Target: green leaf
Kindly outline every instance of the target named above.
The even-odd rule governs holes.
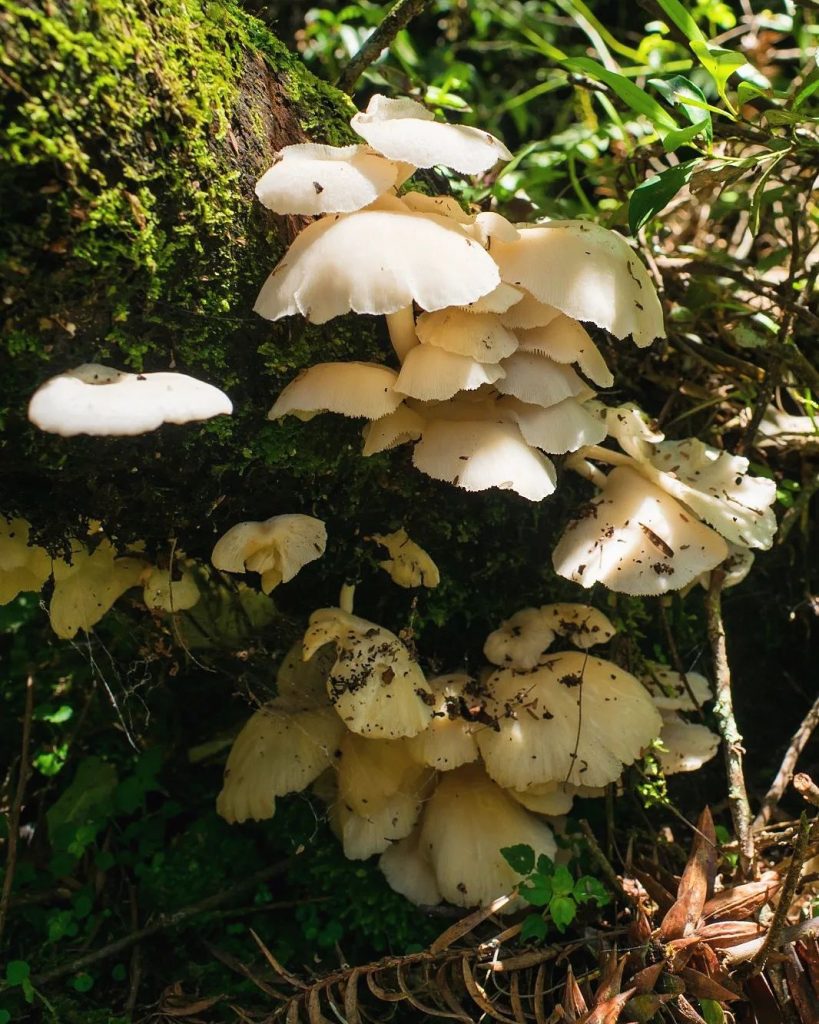
[[[116,981],[121,982],[127,979],[128,973],[124,964],[120,963],[114,966],[111,972],[111,977]]]
[[[46,817],[51,838],[63,825],[83,825],[107,812],[110,806],[111,797],[117,785],[117,772],[113,766],[96,757],[90,756],[81,761],[72,782],[48,811]]]
[[[535,857],[533,848],[525,844],[519,844],[514,846],[503,848],[499,851],[513,870],[519,874],[524,875],[528,875],[533,871],[535,864]]]
[[[74,977],[72,981],[72,985],[75,991],[82,993],[90,991],[94,984],[94,979],[90,974],[83,972]]]
[[[755,83],[747,81],[741,81],[737,88],[737,100],[740,105],[744,104],[757,97],[770,98],[771,93],[771,89],[765,89]]]
[[[576,905],[573,899],[569,896],[560,895],[555,897],[550,901],[548,909],[552,919],[555,925],[560,932],[565,931],[566,927],[573,921],[576,915]]]
[[[663,139],[663,146],[666,152],[673,152],[681,146],[690,143],[696,136],[701,135],[709,141],[712,136],[712,126],[709,116],[708,120],[704,119],[700,122],[686,127],[677,131],[668,132]]]
[[[537,859],[536,869],[539,874],[547,876],[551,876],[554,872],[555,864],[549,857],[544,854],[540,854]]]
[[[701,125],[705,122],[703,133],[710,143],[713,137],[713,130],[711,116],[705,95],[697,85],[683,76],[677,75],[667,80],[661,79],[650,79],[649,84],[653,85],[667,101],[683,110],[691,125]]]
[[[12,1018],[11,1017],[10,1012],[4,1009],[0,1009],[0,1024],[9,1024]]]
[[[29,979],[30,973],[30,967],[27,961],[20,960],[13,960],[8,962],[6,969],[6,981],[9,986],[21,986],[23,982]]]
[[[523,941],[541,941],[546,937],[547,931],[547,925],[543,918],[537,914],[530,914],[523,921],[520,933],[520,939]]]
[[[699,999],[700,1007],[702,1015],[707,1024],[724,1024],[725,1020],[725,1014],[720,1004],[716,1000],[708,999]]]
[[[572,895],[576,902],[580,904],[587,902],[594,899],[599,907],[607,904],[610,900],[610,895],[600,881],[592,876],[586,875],[579,878],[574,887]]]
[[[574,888],[575,882],[568,868],[564,865],[558,865],[551,880],[554,894],[559,896],[571,894]]]
[[[691,49],[714,80],[720,96],[732,111],[734,111],[726,94],[726,86],[729,79],[736,71],[746,63],[745,56],[735,51],[713,46],[705,42],[691,41]]]
[[[807,79],[805,84],[796,95],[793,102],[793,109],[798,110],[806,100],[819,90],[819,70],[815,70]]]
[[[630,231],[634,234],[669,203],[689,180],[699,160],[692,160],[667,169],[643,182],[633,191],[629,200],[628,217]]]
[[[668,18],[685,36],[691,42],[698,41],[706,44],[706,38],[691,15],[678,0],[656,0]]]
[[[35,709],[34,716],[35,720],[48,722],[52,724],[60,724],[69,720],[73,715],[73,707],[63,704],[56,707],[50,703],[45,703]]]
[[[536,874],[531,877],[526,885],[522,886],[519,890],[521,897],[533,906],[544,906],[548,904],[553,895],[553,887],[551,878]]]
[[[677,121],[655,100],[647,93],[625,77],[609,70],[588,57],[566,58],[562,63],[571,71],[599,80],[609,86],[616,95],[634,111],[647,117],[659,132],[680,128]]]

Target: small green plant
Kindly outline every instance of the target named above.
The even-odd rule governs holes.
[[[514,871],[524,877],[518,888],[519,895],[532,906],[544,908],[540,913],[531,913],[523,922],[521,937],[522,941],[543,940],[548,932],[548,921],[552,922],[559,932],[563,933],[577,915],[578,907],[594,899],[598,908],[610,903],[611,897],[599,880],[589,875],[583,875],[576,879],[566,865],[557,865],[545,855],[539,855],[536,861],[534,850],[528,845],[521,844],[500,849],[501,854]]]

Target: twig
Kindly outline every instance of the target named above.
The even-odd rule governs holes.
[[[819,807],[819,787],[811,778],[807,773],[799,773],[793,777],[793,786],[807,802],[815,806]]]
[[[771,951],[780,947],[789,909],[793,900],[807,853],[811,827],[806,814],[803,813],[800,820],[800,827],[793,854],[785,879],[780,897],[764,943],[753,959],[754,973],[763,971]]]
[[[634,911],[639,909],[637,902],[625,889],[621,881],[607,857],[599,845],[593,832],[587,820],[582,819],[579,823],[582,832],[588,843],[590,852],[596,861],[605,877],[620,899]]]
[[[21,813],[29,771],[28,755],[33,711],[34,683],[33,676],[29,675],[26,682],[25,702],[22,733],[21,752],[16,791],[7,819],[8,831],[5,873],[0,901],[0,946],[1,944],[9,909],[16,865]]]
[[[79,957],[31,979],[34,985],[44,984],[66,975],[71,974],[130,948],[134,945],[163,931],[177,927],[194,917],[204,914],[261,883],[284,872],[291,861],[283,861],[261,870],[229,888],[172,913],[161,915],[151,924],[135,931],[97,950]]]
[[[753,823],[754,829],[759,828],[769,822],[792,777],[797,761],[815,729],[819,726],[819,697],[818,697],[793,736],[777,773],[763,801],[762,806]]]
[[[675,670],[682,680],[687,695],[691,701],[700,719],[704,721],[704,714],[703,709],[693,691],[683,664],[671,627],[666,608],[662,599],[658,603],[660,616],[666,640]]]
[[[716,694],[714,709],[723,741],[728,781],[728,798],[735,830],[739,844],[740,865],[745,876],[750,878],[754,855],[754,840],[751,828],[751,815],[743,769],[743,755],[742,738],[738,730],[734,715],[730,671],[721,607],[721,595],[725,577],[725,570],[718,568],[712,571],[706,601],[707,631],[712,655]]]
[[[354,86],[363,73],[379,56],[384,49],[388,48],[396,36],[427,4],[429,0],[397,0],[381,22],[352,57],[342,72],[336,84],[339,89],[348,94],[352,93]]]

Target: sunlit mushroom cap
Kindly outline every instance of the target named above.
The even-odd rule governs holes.
[[[417,321],[416,328],[419,339],[422,343],[477,360],[482,363],[496,363],[512,354],[518,348],[518,340],[512,332],[503,327],[498,316],[491,313],[476,313],[457,308],[448,308],[437,312],[423,314]]]
[[[379,562],[379,566],[388,572],[392,580],[400,586],[407,588],[423,586],[431,588],[436,587],[440,582],[440,574],[437,566],[426,551],[410,539],[405,529],[401,529],[386,535],[373,535],[372,539],[389,551],[390,559]]]
[[[656,707],[662,711],[693,711],[712,699],[713,695],[709,681],[699,673],[686,671],[685,678],[677,671],[649,661],[646,665],[646,672],[640,677],[651,694]]]
[[[426,806],[422,820],[420,845],[423,855],[430,861],[441,895],[452,904],[465,907],[488,904],[498,897],[512,891],[521,880],[500,853],[501,848],[521,844],[531,846],[536,854],[554,858],[556,846],[552,832],[544,823],[533,816],[488,777],[482,766],[475,764],[464,766],[442,775],[439,784]],[[518,908],[519,902],[513,901],[501,912],[510,912]]]
[[[398,842],[390,844],[379,859],[379,867],[391,888],[417,906],[431,906],[440,903],[442,899],[430,861],[424,855],[421,845],[421,828],[415,828],[411,834]]]
[[[303,709],[297,704],[277,699],[254,713],[244,726],[233,744],[225,770],[223,787],[217,799],[217,812],[230,823],[241,822],[249,818],[259,820],[272,817],[275,810],[275,797],[303,790],[334,762],[337,749],[345,729],[331,707]]]
[[[0,605],[8,603],[20,593],[39,591],[51,573],[51,560],[47,552],[41,547],[29,543],[30,526],[28,522],[21,518],[15,518],[8,521],[0,516]]]
[[[498,240],[493,243],[492,254],[500,267],[502,279],[516,287],[524,288],[542,303],[553,306],[575,320],[592,322],[621,339],[631,335],[639,347],[648,346],[654,339],[665,336],[661,305],[649,274],[623,237],[594,223],[582,221],[556,221],[534,226],[522,225],[519,239],[511,244]]]
[[[502,281],[498,286],[486,295],[462,307],[466,311],[473,313],[486,313],[503,314],[522,299],[523,293]],[[503,326],[511,326],[505,322]]]
[[[327,683],[328,693],[338,713],[352,731],[371,738],[392,739],[415,735],[427,726],[431,718],[434,698],[421,670],[404,644],[391,631],[335,607],[314,611],[304,637],[303,654],[307,659],[323,644],[330,642],[336,644],[336,658]]]
[[[287,146],[276,154],[276,161],[262,176],[256,184],[255,192],[263,206],[282,214],[315,215],[319,214],[349,212],[363,208],[396,184],[399,169],[396,164],[373,152],[363,145],[340,147],[306,143]]]
[[[470,676],[461,673],[437,677],[429,680],[429,684],[435,696],[434,715],[428,727],[416,736],[405,741],[410,754],[417,762],[442,771],[449,771],[478,759],[478,749],[474,734],[477,726],[463,715],[469,699],[465,692],[471,682]]]
[[[413,213],[399,199],[386,203],[384,198],[378,201],[379,208],[322,218],[303,229],[263,286],[253,309],[271,321],[297,312],[318,325],[349,311],[373,314],[392,314],[416,302],[423,310],[435,310],[451,305],[466,305],[493,290],[500,280],[496,264],[486,251],[454,222],[438,215]]]
[[[597,444],[606,438],[606,426],[604,420],[589,408],[589,404],[572,397],[566,398],[547,408],[523,402],[512,396],[505,396],[497,403],[497,409],[502,415],[516,423],[527,443],[551,454],[561,454],[578,450],[584,446]]]
[[[521,790],[550,781],[566,781],[577,785],[602,786],[617,779],[625,764],[631,764],[660,732],[661,718],[646,690],[637,679],[614,664],[576,650],[551,655],[535,671],[523,674],[509,669],[498,670],[485,684],[491,696],[486,712],[499,720],[499,730],[488,728],[478,733],[478,745],[491,778],[506,788]]]
[[[489,661],[496,665],[526,671],[533,669],[544,660],[545,653],[553,642],[555,635],[547,617],[540,608],[524,608],[503,622],[499,628],[489,634],[482,650]]]
[[[144,575],[143,586],[143,599],[147,608],[154,610],[177,613],[189,609],[198,603],[201,595],[194,574],[187,570],[183,570],[179,579],[173,579],[169,569],[154,566]]]
[[[281,583],[290,581],[304,565],[320,557],[324,553],[327,537],[324,522],[313,517],[299,514],[273,516],[264,522],[249,521],[237,524],[226,532],[214,547],[211,558],[214,567],[222,571],[237,573],[248,571],[258,572],[262,577],[262,589],[268,594]]]
[[[523,806],[534,813],[552,816],[567,814],[571,809],[576,792],[576,788],[567,784],[555,781],[530,787],[526,790],[508,790],[509,794]]]
[[[579,511],[562,536],[553,552],[553,565],[558,574],[588,587],[599,581],[613,591],[638,596],[659,594],[678,589],[721,562],[729,550],[721,536],[698,521],[675,501],[631,468],[619,467],[609,472],[603,491]]]
[[[317,364],[304,370],[284,388],[268,414],[268,419],[277,419],[289,414],[303,420],[308,420],[318,413],[331,412],[351,417],[361,417],[376,420],[396,411],[404,397],[392,390],[399,375],[393,370],[380,364],[351,361]]]
[[[419,413],[403,403],[392,413],[366,424],[363,430],[364,444],[362,452],[365,457],[391,449],[406,442],[419,439],[422,433],[425,421]]]
[[[414,466],[434,479],[443,480],[468,491],[480,491],[495,487],[504,490],[512,490],[531,501],[539,501],[553,493],[556,483],[555,466],[546,458],[527,444],[514,424],[482,420],[466,421],[432,420],[424,428],[421,440],[414,448],[413,461]]]
[[[505,327],[516,330],[523,330],[546,326],[553,320],[562,314],[558,308],[541,302],[530,293],[523,290],[518,290],[519,300],[511,305],[502,313],[501,319]],[[508,286],[505,281],[501,284]]]
[[[500,364],[506,376],[494,383],[500,393],[513,396],[526,403],[548,408],[568,398],[592,394],[581,379],[570,366],[560,364],[546,357],[520,349]]]
[[[505,145],[487,132],[474,128],[435,121],[433,113],[419,103],[407,98],[392,99],[377,94],[371,98],[365,113],[358,113],[351,120],[351,127],[375,149],[392,160],[400,160],[420,168],[446,166],[464,174],[477,174],[489,169],[500,160],[510,160],[512,155]]]
[[[600,387],[611,387],[614,378],[599,350],[585,329],[578,321],[561,314],[546,325],[518,332],[521,351],[533,352],[547,357],[560,364],[576,363],[587,378]]]
[[[439,401],[451,398],[461,391],[471,391],[492,383],[504,376],[504,371],[498,363],[481,363],[467,356],[455,354],[430,345],[419,345],[410,350],[404,361],[394,386],[397,393],[425,401]]]
[[[80,629],[87,631],[100,621],[122,594],[139,583],[147,564],[140,559],[128,557],[118,558],[111,542],[104,538],[91,553],[77,541],[72,544],[71,563],[55,559],[53,566],[55,585],[49,609],[51,625],[55,633],[61,638],[73,638]]]
[[[616,634],[616,629],[610,620],[603,612],[589,605],[576,603],[556,603],[542,606],[540,610],[545,619],[556,634],[569,640],[573,646],[584,650],[609,641]]]
[[[411,211],[424,214],[432,214],[445,217],[463,226],[470,226],[474,224],[477,214],[465,210],[461,205],[456,197],[451,195],[429,195],[415,191],[408,191],[401,195],[400,200]]]
[[[720,743],[720,737],[703,725],[688,722],[672,712],[665,712],[663,716],[663,725],[660,740],[664,749],[658,749],[655,753],[665,774],[695,771],[716,755]]]
[[[101,436],[139,435],[154,430],[164,423],[182,424],[232,413],[232,404],[225,394],[213,386],[181,373],[161,372],[139,374],[122,372],[97,364],[84,364],[48,380],[33,395],[28,408],[28,419],[43,431],[67,437],[82,434]]]
[[[651,457],[656,443],[664,439],[664,435],[653,426],[644,412],[635,403],[626,403],[612,408],[599,405],[599,411],[605,420],[607,432],[628,455],[639,461],[646,461]]]

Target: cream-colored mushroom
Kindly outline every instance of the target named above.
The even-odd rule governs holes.
[[[29,542],[30,524],[25,520],[19,517],[7,520],[0,517],[0,605],[7,604],[20,593],[39,591],[51,573],[51,560],[46,550]]]
[[[390,559],[379,562],[379,566],[389,573],[392,580],[400,586],[407,588],[423,586],[431,588],[438,586],[440,582],[440,574],[437,566],[426,551],[410,539],[405,529],[401,529],[386,535],[374,534],[372,539],[389,551]]]
[[[328,704],[327,681],[336,656],[335,648],[332,642],[318,648],[306,661],[303,657],[303,642],[300,638],[287,651],[279,667],[276,678],[276,686],[278,696],[291,702],[300,704],[305,707],[311,706],[320,707]]]
[[[542,606],[540,610],[545,620],[557,635],[568,639],[574,646],[584,650],[609,641],[616,634],[616,629],[610,620],[603,612],[586,604],[568,603],[556,603]]]
[[[694,771],[698,770],[702,765],[715,756],[720,744],[720,737],[705,726],[688,722],[673,712],[668,711],[663,713],[663,726],[660,739],[662,746],[654,752],[665,774]]]
[[[501,320],[505,327],[515,330],[525,330],[540,327],[544,327],[561,314],[559,310],[553,306],[540,302],[530,293],[523,290],[515,289],[520,297],[518,301],[511,304],[506,310],[502,311]],[[502,282],[502,286],[511,287],[506,282]]]
[[[566,398],[547,408],[526,403],[512,396],[505,396],[498,401],[497,410],[503,417],[515,423],[528,444],[537,447],[550,454],[562,454],[576,451],[584,446],[597,444],[606,437],[605,421],[588,407],[594,403],[584,403],[573,397]]]
[[[499,364],[505,375],[494,384],[499,393],[513,396],[526,403],[547,408],[569,398],[575,398],[581,395],[588,397],[592,394],[582,380],[570,366],[563,365],[537,354],[519,350]]]
[[[518,348],[518,341],[514,334],[502,325],[498,316],[492,313],[478,313],[458,308],[448,308],[437,312],[423,314],[417,321],[417,332],[421,343],[443,349],[449,352],[469,357],[482,363],[495,363],[511,355]]]
[[[170,569],[153,566],[143,574],[143,599],[148,609],[175,613],[187,610],[195,606],[200,599],[201,595],[195,576],[189,569],[183,569],[178,580],[173,579]]]
[[[559,364],[576,363],[587,378],[600,387],[610,387],[615,380],[602,355],[588,333],[578,321],[561,314],[550,321],[547,325],[517,332],[521,351],[531,352],[545,356]]]
[[[447,400],[462,391],[473,391],[485,385],[494,383],[506,373],[499,363],[481,363],[467,356],[455,354],[438,347],[422,344],[409,350],[393,388],[400,397],[409,396],[422,401]]]
[[[571,809],[577,789],[569,784],[554,781],[532,786],[525,790],[510,789],[506,791],[519,803],[532,812],[549,816],[556,816],[567,814]]]
[[[483,648],[484,655],[495,665],[525,671],[533,669],[545,659],[545,653],[551,645],[555,637],[555,632],[551,627],[549,619],[540,608],[524,608],[503,622],[499,628],[489,634]]]
[[[424,418],[415,410],[403,403],[392,413],[366,424],[363,430],[364,444],[362,452],[365,457],[391,449],[406,442],[420,439],[425,422]]]
[[[379,859],[379,867],[393,890],[404,896],[415,905],[430,906],[440,903],[442,899],[430,861],[424,854],[421,844],[421,830],[417,826],[410,835],[400,841],[390,844]]]
[[[303,566],[323,555],[327,538],[324,522],[313,517],[300,514],[287,514],[272,517],[264,522],[250,521],[237,524],[229,529],[215,545],[211,557],[214,567],[222,571],[234,573],[257,572],[262,576],[262,590],[268,594],[281,583],[290,581]]]
[[[405,741],[411,757],[419,763],[441,771],[449,771],[475,760],[479,757],[475,734],[478,726],[469,719],[470,689],[473,680],[462,672],[429,679],[429,685],[435,697],[433,717],[428,727],[414,737]]]
[[[363,417],[374,421],[395,412],[404,398],[393,390],[398,377],[395,371],[379,364],[352,361],[344,363],[320,363],[301,371],[297,377],[284,388],[268,414],[268,419],[277,419],[289,414],[303,420],[309,420],[318,413],[331,412],[350,417]]]
[[[647,662],[641,678],[651,695],[656,707],[662,711],[694,711],[712,699],[713,695],[710,683],[703,675],[695,672],[686,672],[684,678],[679,672],[657,663]]]

